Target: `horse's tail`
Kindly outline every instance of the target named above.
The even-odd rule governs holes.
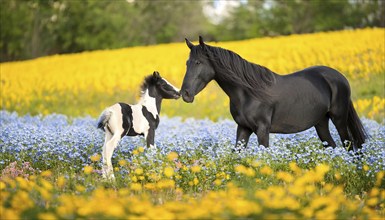
[[[362,145],[368,137],[368,135],[365,130],[363,125],[357,113],[354,108],[352,101],[350,100],[348,112],[348,129],[352,139],[353,143],[357,148],[361,148],[363,146]]]
[[[102,129],[104,132],[104,129],[110,118],[112,114],[112,113],[113,112],[108,109],[107,109],[103,111],[99,118],[97,123],[97,127],[98,129]]]

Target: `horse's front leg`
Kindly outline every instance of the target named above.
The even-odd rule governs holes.
[[[242,147],[246,147],[248,143],[250,135],[251,135],[252,131],[251,129],[244,127],[240,125],[238,125],[237,130],[236,139],[235,150],[238,150]]]
[[[145,135],[147,146],[147,148],[154,149],[156,149],[156,147],[154,143],[155,135],[155,129],[150,128],[148,131],[149,132]]]
[[[258,141],[259,145],[263,145],[265,147],[269,147],[269,135],[270,131],[269,126],[265,125],[259,125],[256,130],[255,133],[257,136]]]

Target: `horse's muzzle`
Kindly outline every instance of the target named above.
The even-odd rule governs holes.
[[[189,92],[187,90],[183,90],[181,93],[183,100],[188,103],[192,103],[194,100],[194,96],[190,96]]]

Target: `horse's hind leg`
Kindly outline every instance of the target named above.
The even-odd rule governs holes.
[[[235,149],[232,151],[239,151],[241,147],[246,147],[248,143],[251,133],[252,135],[252,130],[251,130],[240,125],[238,125],[237,130],[236,138]]]
[[[332,146],[333,148],[337,146],[336,145],[332,137],[331,136],[329,128],[329,117],[325,116],[319,123],[315,125],[315,128],[318,135],[320,139],[325,147]],[[324,142],[327,142],[327,144],[324,144]]]
[[[349,137],[347,122],[347,114],[344,116],[336,117],[332,117],[332,121],[336,128],[340,137],[343,147],[346,148],[346,141],[351,141]],[[349,151],[353,149],[352,143],[350,143],[348,147],[349,147]]]

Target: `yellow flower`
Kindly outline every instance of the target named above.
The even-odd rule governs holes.
[[[84,173],[87,174],[87,175],[92,173],[93,169],[93,167],[91,166],[85,166],[84,169]]]
[[[137,191],[141,191],[142,189],[142,188],[141,184],[137,183],[132,183],[130,189],[131,187],[131,190]]]
[[[118,164],[121,166],[125,166],[127,163],[127,161],[123,159],[121,160],[119,160]]]
[[[167,157],[169,161],[173,161],[178,158],[178,154],[175,152],[170,152],[167,156]]]
[[[280,170],[277,174],[277,178],[284,181],[284,182],[289,183],[293,181],[294,179],[294,177],[289,173],[281,171]]]
[[[38,219],[43,219],[52,220],[59,219],[52,213],[41,213],[39,214],[38,215]]]
[[[79,192],[83,192],[87,189],[83,186],[78,184],[74,187],[77,189],[75,190]]]
[[[166,177],[172,177],[174,174],[174,169],[171,167],[167,167],[164,169],[164,173]]]
[[[214,182],[214,183],[216,186],[220,186],[222,183],[222,181],[218,179],[217,178]]]
[[[6,184],[2,181],[0,181],[0,190],[2,190],[6,188]]]
[[[201,171],[201,167],[199,165],[195,165],[191,167],[191,171],[194,173],[199,173]]]
[[[195,177],[193,181],[194,186],[195,185],[198,185],[199,183],[199,182],[198,178]]]
[[[270,175],[274,172],[273,171],[270,167],[266,166],[265,166],[261,168],[260,173],[266,175]]]
[[[142,175],[143,173],[143,169],[141,168],[136,168],[134,172],[135,172],[136,175]]]
[[[90,157],[91,161],[96,162],[97,162],[101,159],[101,155],[99,154],[95,154]]]
[[[138,150],[141,154],[142,153],[144,152],[144,148],[143,147],[139,147]]]
[[[60,188],[64,187],[64,186],[66,182],[66,180],[64,176],[59,176],[57,180],[57,186]]]
[[[49,170],[48,170],[41,172],[40,176],[41,175],[43,177],[48,177],[52,176],[52,172]]]
[[[289,165],[290,168],[293,172],[297,174],[301,173],[301,168],[299,168],[295,162],[290,162]]]
[[[157,186],[153,183],[146,183],[144,186],[144,188],[150,190],[154,190],[156,187]]]

